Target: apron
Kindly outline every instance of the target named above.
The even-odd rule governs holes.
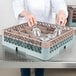
[[[26,11],[30,12],[31,14],[35,16],[36,20],[39,21],[49,23],[54,23],[54,19],[51,18],[53,18],[52,15],[52,7],[51,0],[24,0],[25,2],[24,1],[25,5],[24,6]],[[19,21],[20,23],[26,21],[24,17],[23,19],[20,20],[22,21]]]

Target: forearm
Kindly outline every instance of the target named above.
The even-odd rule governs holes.
[[[23,10],[19,15],[19,17],[25,17],[28,23],[28,24],[30,27],[36,24],[37,24],[36,19],[32,14],[25,10]]]
[[[68,13],[67,9],[62,9],[60,10],[56,13],[56,17],[58,15],[63,15],[66,20],[68,17]]]
[[[21,17],[25,17],[30,13],[26,11],[24,9],[19,15]]]
[[[68,15],[67,16],[64,10],[60,10],[56,15],[56,17],[60,15],[62,15],[66,18],[64,19],[67,19]]]

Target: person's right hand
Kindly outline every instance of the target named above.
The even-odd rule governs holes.
[[[31,27],[36,24],[37,24],[36,18],[31,14],[28,12],[24,10],[24,12],[23,10],[20,14],[20,16],[25,17],[27,21],[29,26]]]
[[[28,13],[26,16],[27,21],[29,26],[31,27],[36,24],[37,24],[36,18],[32,15]]]

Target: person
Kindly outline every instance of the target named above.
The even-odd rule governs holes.
[[[53,22],[52,17],[53,19],[53,14],[51,13],[55,12],[56,16],[55,17],[55,24],[63,26],[65,26],[67,21],[68,13],[66,4],[64,0],[13,0],[13,8],[15,16],[19,23],[20,24],[27,22],[29,27],[31,27],[35,25],[36,23],[37,25],[37,21],[49,23],[53,23],[52,20]],[[30,76],[30,69],[28,69],[22,68],[21,71],[22,76]],[[39,69],[39,70],[37,68],[36,73],[37,71],[38,70],[38,71],[37,75],[35,72],[36,76],[40,75],[38,76],[43,76],[44,75],[44,71],[43,70],[45,69]]]
[[[49,23],[52,23],[52,12],[53,10],[56,14],[56,19],[55,17],[56,21],[56,24],[61,25],[62,23],[63,27],[65,25],[67,21],[68,13],[66,4],[64,0],[13,0],[13,8],[15,16],[19,23],[19,24],[23,23],[28,22],[28,25],[31,26],[35,25],[37,22],[38,21]]]

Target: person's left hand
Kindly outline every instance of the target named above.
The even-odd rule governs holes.
[[[65,26],[67,21],[66,17],[65,16],[64,11],[59,11],[59,12],[56,16],[56,24],[58,25]]]

